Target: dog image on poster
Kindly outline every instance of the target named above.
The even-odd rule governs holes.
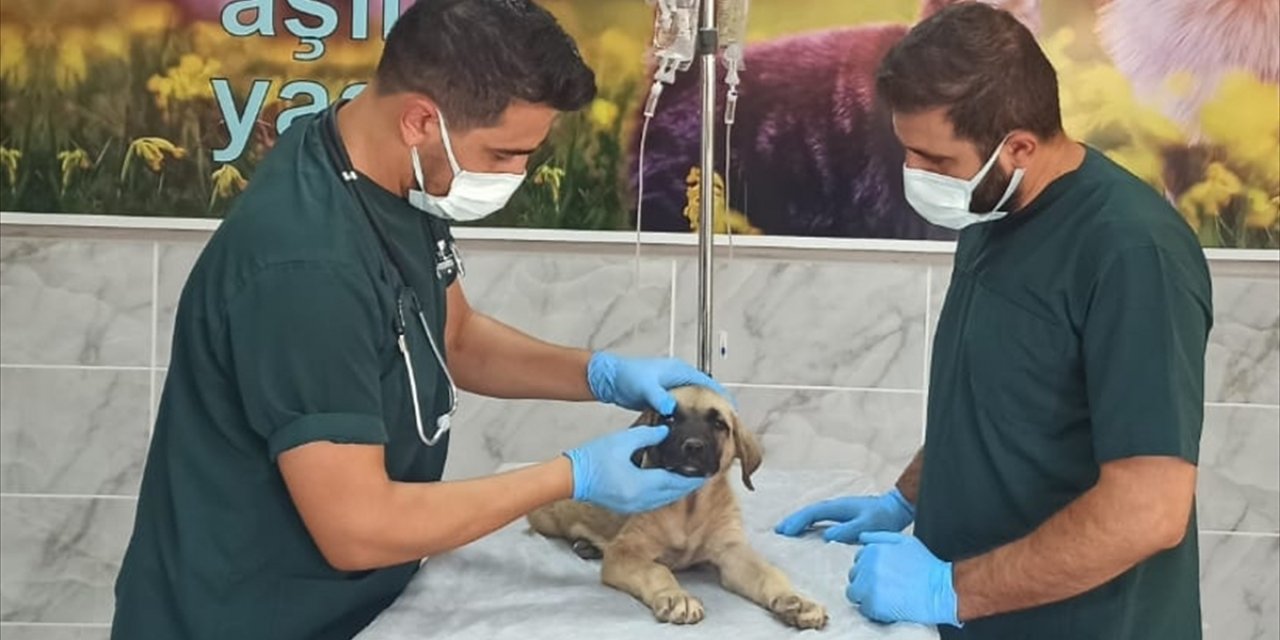
[[[928,224],[910,209],[902,193],[903,153],[893,133],[889,112],[874,97],[875,72],[883,56],[911,27],[905,24],[869,24],[796,35],[748,45],[732,139],[728,210],[744,215],[751,226],[734,232],[823,237],[911,239],[950,239],[955,233]],[[673,232],[688,231],[693,227],[686,212],[690,191],[690,171],[700,156],[700,80],[696,69],[677,75],[677,81],[665,91],[648,131],[644,161],[643,230]],[[987,3],[1009,10],[1034,31],[1039,25],[1039,0],[991,0]],[[632,144],[632,189],[638,189],[639,126]],[[717,122],[722,122],[725,97],[723,65],[719,67]],[[953,2],[928,0],[921,5],[920,20]],[[717,144],[716,172],[724,172],[724,146]]]
[[[906,24],[868,24],[781,37],[748,45],[732,140],[727,213],[735,233],[861,238],[948,239],[954,234],[927,224],[909,208],[902,194],[902,152],[893,135],[890,116],[874,94],[875,71],[882,57],[911,27]],[[1097,0],[1097,34],[1106,53],[1142,97],[1180,123],[1190,124],[1223,75],[1242,69],[1275,84],[1280,66],[1280,3],[1275,0]],[[649,231],[682,232],[695,228],[697,164],[700,152],[700,79],[696,68],[681,75],[665,93],[649,129],[644,159],[643,228]],[[981,0],[1011,12],[1030,29],[1040,36],[1042,0]],[[1195,78],[1194,90],[1171,98],[1160,91],[1179,72]],[[639,125],[631,145],[631,188],[638,189]],[[919,6],[919,21],[956,0],[926,0]],[[716,172],[724,172],[724,143],[717,139]],[[721,65],[717,107],[723,109],[725,94]]]

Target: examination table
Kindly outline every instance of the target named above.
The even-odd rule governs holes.
[[[845,599],[846,576],[858,547],[826,543],[813,531],[800,539],[785,538],[772,532],[776,522],[796,508],[825,497],[883,489],[854,473],[835,471],[772,471],[764,467],[752,478],[757,490],[750,493],[740,484],[737,466],[731,472],[743,512],[748,538],[753,547],[788,575],[800,592],[826,606],[831,619],[824,630],[798,631],[785,626],[762,608],[720,587],[713,569],[701,569],[677,573],[678,581],[705,604],[705,619],[696,625],[678,626],[659,623],[640,601],[600,583],[600,562],[579,559],[563,541],[549,540],[530,532],[523,518],[503,529],[460,550],[428,559],[404,593],[355,638],[362,640],[448,639],[453,640],[634,640],[665,639],[713,640],[839,639],[932,640],[938,637],[934,628],[908,624],[880,625],[865,619]]]

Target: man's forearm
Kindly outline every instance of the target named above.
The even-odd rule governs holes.
[[[450,371],[460,388],[478,394],[497,398],[584,401],[593,399],[586,375],[587,364],[591,356],[590,352],[551,344],[532,337],[480,313],[472,313],[467,318],[448,354]]]
[[[551,461],[512,472],[465,481],[430,483],[390,483],[385,493],[361,513],[369,519],[360,540],[351,540],[341,568],[359,570],[391,566],[456,549],[493,532],[536,508],[573,495],[572,465],[562,456]]]
[[[1029,535],[983,555],[954,563],[953,582],[957,597],[959,620],[965,621],[1064,600],[1104,584],[1150,556],[1179,543],[1187,525],[1194,484],[1194,467],[1189,465],[1169,476],[1121,476],[1100,482]]]
[[[907,501],[915,505],[918,499],[920,479],[924,461],[924,448],[922,447],[916,454],[900,476],[895,486]]]

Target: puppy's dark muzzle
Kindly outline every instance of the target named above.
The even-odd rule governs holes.
[[[709,477],[718,471],[719,463],[715,445],[696,437],[679,440],[669,437],[658,445],[649,449],[647,459],[650,466],[667,470],[688,477]]]

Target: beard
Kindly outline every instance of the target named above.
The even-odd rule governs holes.
[[[971,198],[970,207],[971,212],[984,214],[992,211],[1006,191],[1012,179],[1012,174],[1003,170],[1001,166],[997,163],[974,190]],[[1014,211],[1019,207],[1018,195],[1016,192],[1002,205],[1001,209],[1007,211]]]

